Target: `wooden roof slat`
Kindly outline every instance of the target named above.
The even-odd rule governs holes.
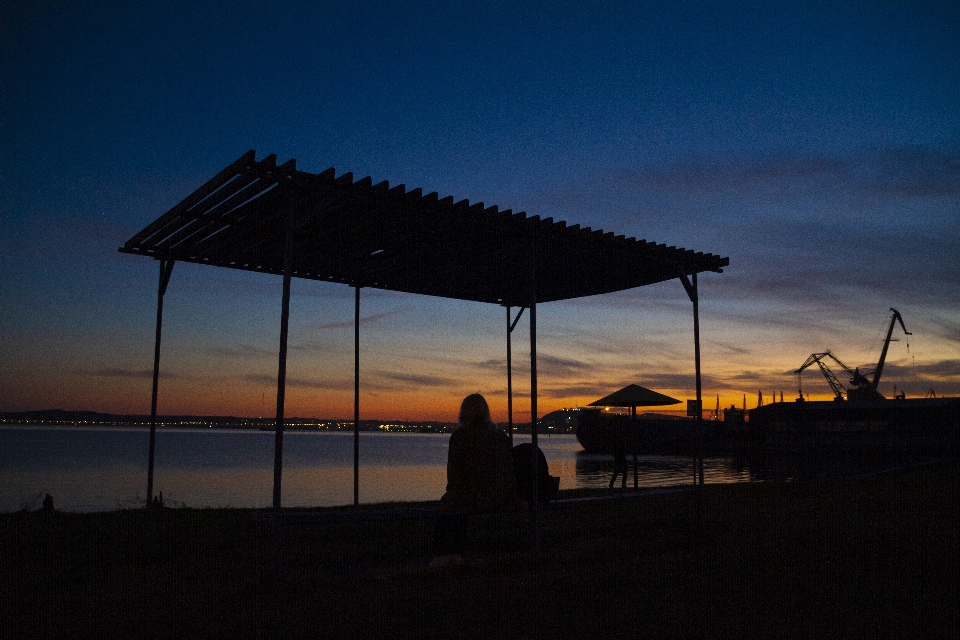
[[[225,168],[165,214],[146,227],[132,238],[126,244],[139,244],[159,231],[185,211],[204,199],[224,185],[237,177],[239,168],[255,160],[255,150],[250,150]]]
[[[269,184],[262,183],[258,180],[254,180],[244,187],[231,194],[226,198],[217,202],[207,210],[197,212],[192,221],[182,227],[175,233],[161,240],[157,245],[173,248],[190,237],[202,232],[202,228],[217,220],[251,198],[255,198],[276,185],[276,181]]]
[[[288,212],[294,213],[294,275],[300,277],[501,304],[522,304],[529,292],[527,271],[531,246],[537,253],[537,300],[544,302],[635,287],[702,271],[719,271],[730,262],[726,258],[663,245],[528,214],[439,195],[382,181],[374,185],[370,176],[355,181],[352,172],[336,177],[333,167],[315,175],[298,171],[294,159],[277,168],[275,155],[256,162],[255,153],[247,153],[124,244],[121,252],[269,273],[282,273],[284,221]]]

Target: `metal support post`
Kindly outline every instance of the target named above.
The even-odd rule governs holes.
[[[697,440],[695,466],[695,481],[697,485],[697,526],[700,531],[703,527],[704,460],[703,456],[704,444],[704,439],[702,419],[702,394],[700,348],[698,297],[697,274],[693,273],[691,282],[686,275],[681,275],[681,280],[693,305],[695,354],[696,392],[697,413],[696,418],[696,426]]]
[[[273,503],[273,568],[276,573],[282,572],[282,529],[281,492],[284,419],[285,385],[289,316],[290,293],[292,273],[293,233],[293,208],[288,208],[286,216],[284,247],[284,264],[279,352],[275,440]]]
[[[511,321],[511,307],[506,305],[507,317],[507,394],[508,416],[508,433],[511,446],[513,446],[513,414],[512,391],[512,354],[511,337],[512,333],[524,311],[525,307],[521,307],[515,319]]]
[[[636,404],[631,407],[631,428],[633,445],[633,471],[634,481],[633,486],[636,491],[638,488],[638,445],[639,437],[637,431],[636,413],[637,409]]]
[[[534,551],[539,553],[541,545],[541,518],[539,497],[539,454],[538,443],[537,368],[536,335],[536,260],[534,248],[531,270],[532,277],[529,307],[530,338],[531,406],[531,437],[532,447],[531,451],[532,459],[532,488],[534,523]]]
[[[354,455],[353,459],[354,465],[354,506],[359,507],[359,453],[360,441],[359,426],[360,404],[360,293],[360,285],[355,285],[355,328],[354,345],[355,349],[354,368],[355,377],[354,392]]]
[[[147,554],[152,557],[153,551],[153,522],[154,518],[153,495],[155,460],[156,423],[158,392],[160,351],[162,330],[163,300],[172,272],[175,262],[174,260],[160,260],[160,266],[157,304],[154,361],[152,386],[151,415],[149,438],[147,492],[146,490],[146,540]]]

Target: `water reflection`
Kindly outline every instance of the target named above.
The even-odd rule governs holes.
[[[95,511],[138,506],[145,491],[148,433],[142,429],[88,429],[45,427],[0,427],[0,511],[38,508],[46,492],[54,496],[58,510]],[[155,491],[162,491],[167,504],[194,507],[269,507],[272,503],[274,441],[271,432],[179,429],[157,432]],[[361,433],[360,501],[365,502],[437,500],[445,490],[448,435]],[[291,507],[346,505],[353,502],[353,436],[345,433],[291,432],[285,435],[282,504]],[[911,465],[925,460],[904,456],[836,455],[768,455],[705,459],[704,467],[707,484],[767,480],[802,480],[823,477],[846,477]],[[585,453],[573,435],[557,435],[538,438],[552,475],[561,477],[561,489],[607,487],[613,471],[614,457]],[[691,457],[643,456],[638,458],[638,487],[659,487],[693,484],[694,464]],[[628,487],[633,487],[633,460],[629,459]],[[517,436],[514,444],[529,441],[529,437]]]
[[[644,488],[674,486],[694,483],[694,462],[692,458],[673,456],[637,456],[637,486]],[[576,456],[576,486],[586,488],[607,487],[614,470],[614,456],[578,452]],[[709,484],[743,482],[751,480],[749,471],[734,464],[732,460],[724,458],[705,458],[704,463],[704,480]],[[627,486],[632,488],[634,480],[634,463],[632,458],[628,458]]]
[[[704,459],[704,481],[709,484],[760,481],[800,481],[824,478],[847,478],[928,463],[935,458],[928,456],[914,456],[902,454],[769,454],[760,453],[749,456],[709,457]],[[638,486],[646,488],[692,484],[694,476],[694,460],[689,457],[661,456],[638,456],[637,461]],[[609,455],[589,454],[581,451],[576,454],[576,487],[607,487],[614,471],[614,458]],[[633,460],[628,457],[628,488],[633,486]]]

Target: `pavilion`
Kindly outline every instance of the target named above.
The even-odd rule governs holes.
[[[251,149],[125,243],[120,252],[152,257],[160,262],[147,488],[148,519],[153,495],[155,436],[163,299],[175,262],[180,261],[282,275],[282,298],[276,411],[273,503],[276,538],[280,532],[283,429],[290,286],[293,277],[342,283],[355,288],[354,503],[359,500],[359,301],[362,287],[497,304],[506,308],[508,412],[512,424],[511,333],[525,309],[528,313],[531,366],[531,420],[533,444],[537,444],[536,304],[619,291],[678,278],[693,304],[697,404],[701,401],[697,274],[704,272],[721,273],[730,259],[592,229],[475,203],[382,182],[374,184],[369,176],[355,181],[352,172],[336,176],[333,167],[315,175],[297,170],[295,159],[277,166],[275,154],[258,160]],[[699,483],[702,488],[702,454],[698,464]]]

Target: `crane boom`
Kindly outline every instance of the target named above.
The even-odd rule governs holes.
[[[912,335],[912,333],[907,331],[900,313],[896,309],[892,308],[889,310],[893,312],[881,353],[871,384],[875,391],[878,387],[892,335],[896,322],[899,321],[905,335]]]
[[[832,360],[847,373],[853,376],[854,372],[829,351],[811,354],[801,367],[795,372],[799,382],[802,371],[816,363],[833,391],[836,400],[844,400],[847,391],[839,379],[823,360],[828,357]],[[800,386],[800,397],[803,398],[802,389]]]

